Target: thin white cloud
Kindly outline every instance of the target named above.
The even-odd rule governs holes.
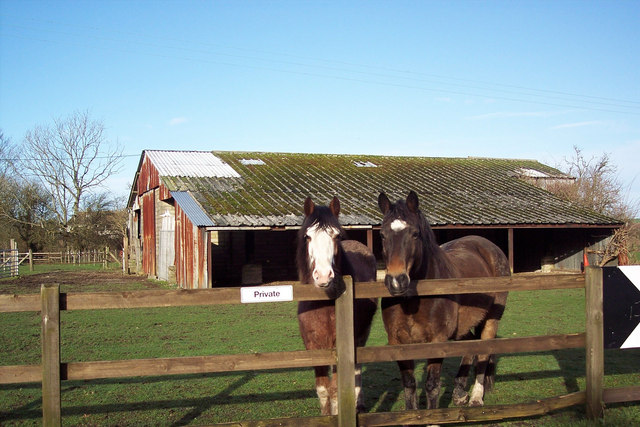
[[[539,112],[500,112],[490,113],[473,116],[468,117],[468,119],[475,120],[503,119],[506,118],[531,117],[548,117],[554,115],[563,114],[560,112],[537,111]]]
[[[168,124],[171,126],[175,126],[183,124],[187,122],[189,120],[185,117],[176,117],[169,120]]]
[[[603,121],[583,121],[585,122],[581,122],[567,123],[563,124],[552,127],[551,129],[563,129],[574,128],[590,126],[596,126],[603,125],[606,123]]]

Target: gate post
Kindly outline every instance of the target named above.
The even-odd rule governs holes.
[[[41,327],[42,335],[41,339],[42,351],[42,395],[43,421],[42,425],[46,427],[61,425],[61,393],[60,370],[60,303],[59,285],[55,284],[42,285],[41,290],[42,320]]]
[[[356,425],[357,421],[355,395],[355,351],[353,305],[354,298],[353,283],[351,276],[344,276],[345,292],[335,300],[336,322],[336,340],[338,384],[338,427],[351,427]]]
[[[586,411],[588,418],[593,419],[601,418],[603,411],[603,392],[604,358],[603,313],[603,272],[601,267],[586,267],[585,278],[586,313]]]

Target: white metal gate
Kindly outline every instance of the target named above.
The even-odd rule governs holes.
[[[14,277],[18,275],[18,251],[16,242],[12,239],[10,243],[10,249],[0,250],[0,278]]]
[[[159,235],[159,240],[158,244],[159,248],[158,252],[157,275],[160,280],[169,280],[169,267],[174,264],[175,256],[175,219],[168,209],[161,217],[162,220]]]

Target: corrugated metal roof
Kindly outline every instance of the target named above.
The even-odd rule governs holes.
[[[150,150],[145,153],[153,163],[161,176],[211,177],[222,178],[239,178],[240,176],[234,169],[211,152],[187,151],[162,151]]]
[[[618,225],[618,221],[564,200],[522,179],[522,170],[528,170],[554,177],[567,177],[558,170],[532,160],[465,158],[443,158],[313,154],[225,152],[215,151],[212,155],[235,172],[234,178],[213,176],[199,177],[164,175],[161,180],[173,194],[177,191],[188,191],[206,212],[214,226],[223,227],[299,226],[303,218],[302,210],[305,197],[310,196],[319,204],[328,203],[335,194],[341,201],[341,222],[345,225],[375,226],[380,224],[382,217],[377,205],[378,193],[383,190],[393,200],[406,197],[410,189],[419,194],[421,208],[432,224],[437,226],[456,225],[462,226],[529,225]]]
[[[171,194],[175,201],[193,224],[196,226],[214,226],[215,224],[209,216],[195,199],[186,191],[173,191]]]

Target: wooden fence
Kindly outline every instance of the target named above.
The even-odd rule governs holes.
[[[397,424],[440,424],[460,422],[477,422],[542,415],[552,411],[576,405],[585,405],[590,418],[601,417],[604,403],[640,400],[640,386],[623,388],[603,389],[604,370],[602,308],[602,269],[588,266],[586,276],[579,274],[547,275],[518,275],[496,278],[431,280],[418,282],[416,292],[420,295],[436,295],[484,292],[585,288],[587,321],[584,333],[473,341],[387,346],[355,347],[353,339],[353,298],[388,297],[388,293],[382,282],[359,283],[355,295],[350,277],[344,277],[346,292],[336,300],[337,349],[150,359],[64,363],[60,361],[60,310],[67,310],[233,304],[241,303],[241,288],[221,288],[201,290],[169,290],[128,292],[74,293],[61,294],[57,285],[43,285],[41,295],[0,295],[0,312],[42,311],[42,364],[35,365],[0,366],[0,384],[41,382],[43,398],[43,425],[61,425],[61,381],[156,375],[171,375],[309,367],[320,365],[336,364],[340,373],[338,377],[339,415],[237,422],[237,426],[294,425],[327,426],[379,426]],[[354,364],[436,357],[449,357],[483,353],[512,353],[557,350],[567,348],[586,348],[586,390],[532,402],[513,405],[496,405],[472,408],[468,407],[355,414]],[[294,301],[327,299],[324,292],[313,287],[281,282],[276,285],[292,285]]]
[[[102,250],[93,249],[95,250],[77,251],[71,250],[56,252],[36,252],[30,251],[23,253],[19,253],[15,250],[17,264],[16,265],[16,276],[17,274],[17,266],[27,262],[32,272],[34,264],[101,264],[105,265],[110,262],[115,262],[119,264],[122,262],[112,253],[108,247]]]

